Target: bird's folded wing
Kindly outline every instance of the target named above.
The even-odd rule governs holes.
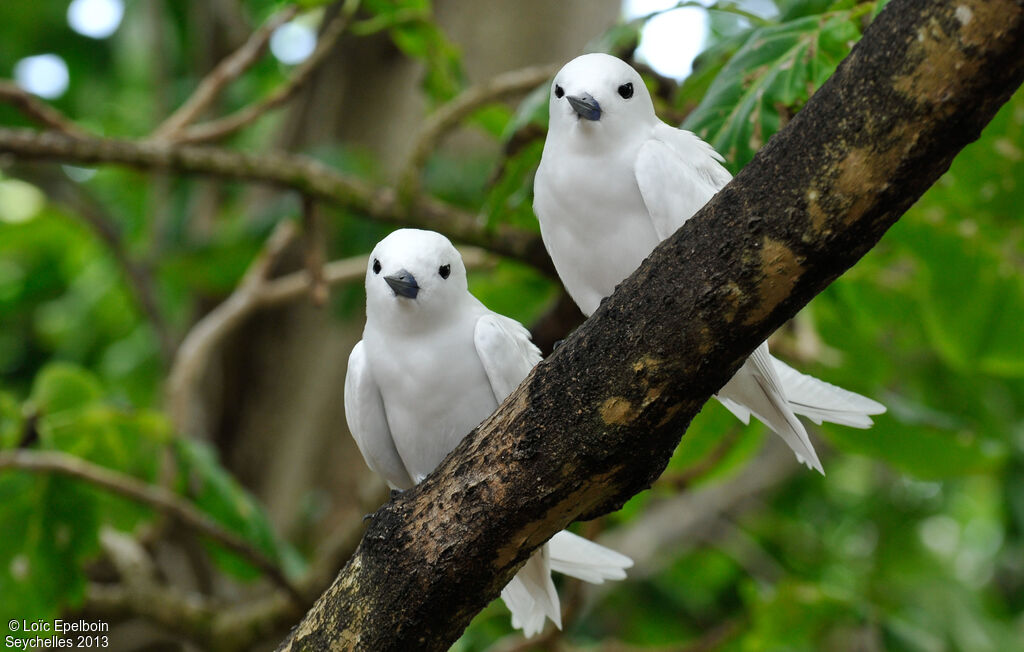
[[[653,137],[641,146],[635,162],[635,176],[643,199],[659,239],[663,240],[670,236],[711,199],[732,177],[720,163],[721,157],[709,145],[690,132],[660,124],[654,130]]]
[[[496,400],[499,404],[519,385],[541,358],[540,352],[530,339],[529,331],[515,320],[491,312],[479,318],[474,329],[474,344],[490,384]]]
[[[414,484],[396,449],[387,421],[386,414],[380,391],[371,374],[363,342],[359,341],[353,349],[349,359],[345,384],[344,400],[346,417],[350,431],[368,466],[383,477],[393,488],[406,490]]]

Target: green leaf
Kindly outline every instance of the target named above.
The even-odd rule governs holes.
[[[471,272],[469,276],[470,291],[492,310],[517,320],[525,324],[530,324],[541,316],[557,295],[556,286],[546,277],[531,267],[511,260],[501,260],[494,269],[486,272]],[[516,293],[508,293],[508,287],[516,287]]]
[[[490,228],[500,223],[511,224],[534,230],[538,227],[532,209],[532,192],[533,176],[539,162],[543,148],[543,142],[538,140],[529,143],[504,161],[500,176],[487,193],[480,211]]]
[[[710,142],[724,156],[734,172],[747,163],[753,155],[807,100],[812,92],[829,77],[860,35],[858,22],[859,11],[847,10],[819,16],[810,16],[753,30],[742,47],[721,70],[702,101],[682,125]]]
[[[676,94],[674,103],[676,108],[690,112],[703,100],[711,85],[718,76],[725,65],[747,41],[751,30],[747,29],[724,38],[713,45],[696,57],[692,65],[692,72],[687,78],[683,80]]]
[[[919,269],[925,280],[917,294],[926,333],[935,349],[950,366],[962,372],[976,371],[997,376],[1024,377],[1024,347],[1021,340],[1021,326],[1024,322],[1024,275],[1010,262],[1004,262],[997,251],[993,251],[982,238],[971,232],[959,233],[941,224],[925,224],[909,221],[897,233],[903,240],[903,245],[915,253],[921,263]]]
[[[185,439],[176,439],[174,446],[185,494],[202,510],[227,529],[239,535],[270,558],[282,564],[286,573],[294,577],[302,572],[304,562],[295,550],[278,539],[267,516],[261,507],[218,462],[215,451],[203,442]],[[255,579],[261,573],[236,554],[226,550],[215,544],[210,544],[206,546],[214,561],[220,569],[240,579]]]
[[[713,456],[720,456],[717,462],[697,479],[698,483],[726,475],[751,459],[758,452],[767,434],[774,437],[755,418],[750,425],[745,425],[715,399],[711,399],[703,407],[701,411],[691,422],[667,467],[666,474],[685,472],[699,465],[705,464]],[[724,451],[719,448],[724,445],[728,447]]]
[[[395,2],[380,0],[371,0],[364,3],[364,8],[375,16],[360,25],[360,29],[372,32],[387,27],[393,43],[405,54],[426,64],[427,73],[422,84],[428,95],[437,102],[450,99],[465,86],[465,77],[462,69],[460,52],[433,21],[431,3],[427,0],[402,0]]]
[[[503,134],[513,116],[512,112],[505,104],[490,104],[476,111],[473,115],[468,118],[468,122],[477,125],[493,137],[498,138]]]
[[[98,515],[91,493],[82,492],[80,482],[57,476],[28,474],[23,472],[5,471],[0,473],[0,560],[0,613],[26,620],[51,619],[64,607],[80,604],[86,582],[83,563],[98,552]]]
[[[998,442],[983,438],[955,417],[918,405],[894,395],[887,395],[881,399],[889,410],[889,414],[876,417],[876,424],[873,428],[864,430],[826,424],[820,429],[844,451],[863,454],[882,461],[922,479],[936,479],[989,472],[997,468],[1005,458],[1005,447]]]
[[[6,449],[16,446],[21,438],[24,426],[24,420],[20,405],[13,395],[6,392],[0,391],[0,450]]]
[[[54,415],[62,412],[80,409],[101,398],[103,391],[98,379],[89,371],[76,365],[60,362],[55,362],[46,366],[37,376],[30,396],[39,411],[45,415]]]

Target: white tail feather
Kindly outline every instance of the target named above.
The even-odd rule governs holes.
[[[561,630],[561,615],[559,601],[551,576],[550,553],[547,544],[536,551],[502,591],[501,596],[512,614],[513,627],[522,629],[527,638],[541,632],[546,615]]]
[[[725,407],[744,423],[748,423],[751,413],[766,424],[788,444],[800,462],[824,474],[823,470],[805,429],[795,415],[803,415],[818,425],[825,421],[857,428],[868,428],[874,423],[868,415],[884,413],[886,408],[878,402],[799,372],[768,354],[767,344],[762,343],[717,396]]]
[[[876,401],[836,386],[798,371],[778,359],[772,358],[773,365],[781,381],[788,400],[794,412],[809,418],[817,424],[826,421],[857,428],[868,428],[874,423],[869,415],[885,413],[886,407]]]
[[[550,564],[552,570],[595,584],[599,584],[607,580],[620,580],[626,577],[625,570],[633,565],[633,561],[626,556],[567,531],[562,531],[555,534],[547,545],[550,551]]]
[[[783,439],[801,462],[823,474],[823,469],[803,425],[797,418],[787,401],[782,384],[776,373],[766,345],[762,343],[744,363],[741,368],[719,392],[720,397],[741,406],[767,425]]]
[[[609,580],[626,578],[625,569],[633,565],[632,559],[566,531],[561,531],[532,556],[502,591],[501,596],[512,615],[512,626],[523,630],[525,636],[530,637],[541,632],[547,617],[561,630],[561,618],[559,600],[551,578],[552,570],[596,584]]]

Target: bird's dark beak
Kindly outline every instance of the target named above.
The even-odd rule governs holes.
[[[579,117],[593,121],[597,121],[601,118],[602,111],[598,102],[588,92],[578,96],[566,96],[567,100]]]
[[[391,288],[396,296],[401,296],[412,299],[416,299],[419,289],[419,287],[414,276],[409,272],[403,268],[394,274],[385,276],[384,279]]]

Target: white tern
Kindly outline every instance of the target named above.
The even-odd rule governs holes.
[[[606,54],[586,54],[567,63],[553,78],[549,98],[550,124],[534,185],[534,206],[544,242],[563,285],[585,315],[591,315],[622,280],[632,273],[660,242],[670,236],[732,178],[722,164],[723,159],[710,145],[691,132],[667,125],[656,116],[650,95],[640,75],[624,61]],[[762,343],[716,396],[735,415],[747,424],[752,413],[783,438],[801,461],[823,473],[823,469],[797,413],[819,423],[827,421],[865,429],[874,423],[868,415],[885,412],[884,405],[799,372],[770,355],[766,343]]]
[[[349,428],[368,466],[383,477],[395,489],[404,490],[423,480],[471,430],[481,423],[519,384],[542,357],[522,324],[489,310],[469,292],[463,259],[446,237],[431,231],[400,229],[385,237],[372,251],[366,274],[366,321],[363,337],[350,354],[345,385],[345,410]],[[536,552],[500,594],[512,613],[512,624],[529,636],[541,631],[546,616],[561,628],[559,601],[550,575],[553,570],[593,583],[623,578],[632,561],[627,557],[563,530]]]

